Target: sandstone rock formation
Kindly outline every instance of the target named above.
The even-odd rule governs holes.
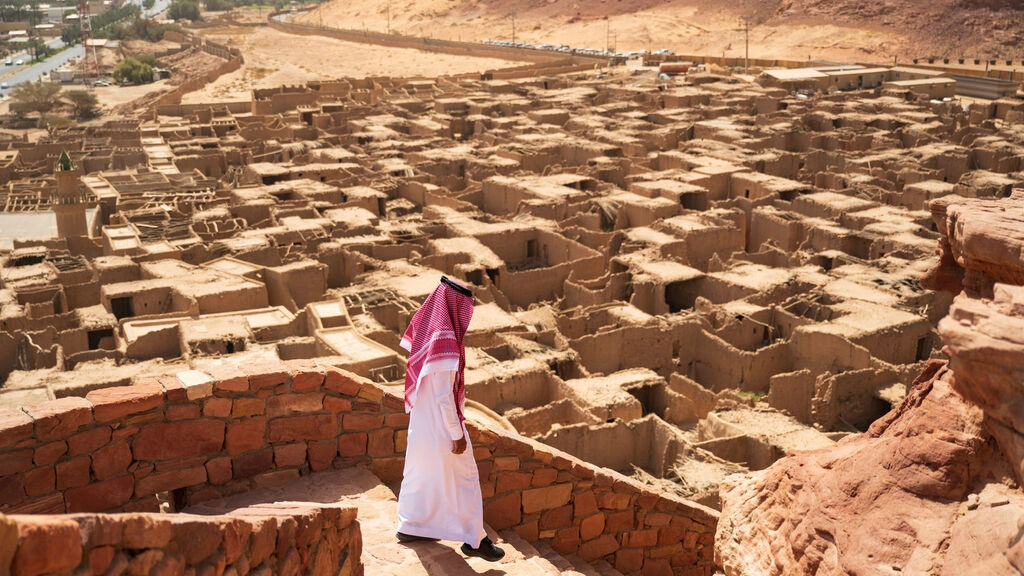
[[[832,448],[796,454],[763,471],[731,479],[722,489],[723,512],[716,538],[716,558],[729,576],[748,574],[867,574],[1006,575],[1024,573],[1024,490],[1024,326],[1024,286],[1024,255],[1020,240],[1024,231],[1024,195],[1019,191],[1006,200],[984,201],[949,198],[932,206],[941,239],[941,264],[924,279],[928,286],[960,290],[953,280],[963,278],[963,291],[938,327],[949,361],[932,360],[913,385],[904,403],[872,426],[867,433],[845,439]]]

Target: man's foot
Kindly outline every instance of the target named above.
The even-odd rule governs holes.
[[[488,537],[484,537],[477,548],[473,548],[468,544],[462,544],[461,551],[467,556],[473,556],[482,558],[486,560],[494,562],[503,558],[505,553],[502,549],[494,545]]]
[[[401,532],[397,532],[396,536],[399,542],[405,543],[419,541],[437,541],[437,538],[424,537],[420,536],[406,534]]]

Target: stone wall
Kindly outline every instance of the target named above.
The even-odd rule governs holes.
[[[230,514],[215,518],[191,515],[136,513],[115,515],[81,514],[62,516],[0,515],[0,573],[17,575],[96,574],[251,574],[259,576],[309,574],[358,576],[363,573],[360,558],[362,546],[355,508],[311,507],[288,503],[271,507],[246,509],[243,516]]]
[[[70,397],[0,413],[0,513],[157,512],[161,500],[184,506],[261,487],[288,482],[312,471],[366,464],[386,483],[401,480],[408,421],[402,399],[357,376],[308,361],[271,362],[239,366],[222,365],[208,372],[188,371],[159,381],[91,391],[85,398]],[[627,573],[643,568],[646,574],[710,574],[713,570],[712,547],[718,513],[699,505],[655,492],[622,475],[594,467],[557,450],[513,434],[489,431],[470,425],[470,434],[480,471],[486,519],[496,529],[513,528],[528,541],[546,540],[560,553],[576,553],[588,560],[603,558]]]

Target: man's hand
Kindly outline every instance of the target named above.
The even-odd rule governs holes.
[[[452,453],[457,455],[462,453],[466,450],[467,446],[467,442],[465,436],[464,436],[454,442],[454,447],[453,445]]]

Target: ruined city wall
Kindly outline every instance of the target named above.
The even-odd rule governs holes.
[[[336,466],[368,465],[385,482],[397,482],[402,475],[408,420],[402,399],[348,373],[307,361],[285,362],[268,361],[238,366],[221,365],[206,372],[190,371],[153,382],[91,391],[85,398],[70,397],[0,413],[0,512],[58,514],[69,512],[156,512],[161,498],[187,505],[297,479],[302,475]],[[561,554],[575,553],[588,561],[604,559],[625,573],[640,570],[709,575],[713,572],[712,543],[718,515],[714,511],[691,502],[658,493],[618,473],[601,470],[574,457],[512,433],[488,430],[471,423],[469,429],[480,473],[486,520],[496,530],[512,528],[529,541],[545,540]],[[68,517],[44,516],[40,520],[58,522]]]
[[[362,542],[355,508],[288,503],[247,509],[241,514],[212,517],[183,514],[132,513],[126,514],[79,514],[66,516],[0,515],[0,571],[11,574],[41,576],[64,574],[173,574],[191,570],[198,574],[227,572],[234,573],[315,574],[329,567],[332,573],[355,576],[363,573],[360,557]]]

